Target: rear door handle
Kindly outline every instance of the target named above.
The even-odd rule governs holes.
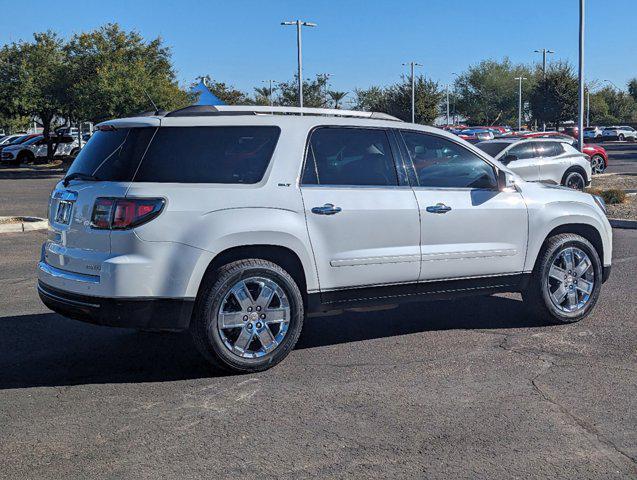
[[[341,207],[336,207],[332,204],[331,203],[327,203],[321,207],[313,207],[311,211],[315,214],[324,215],[333,215],[342,211]]]
[[[438,203],[438,204],[431,206],[426,207],[426,211],[430,213],[435,213],[442,214],[447,212],[451,210],[451,207],[448,206],[442,203]]]

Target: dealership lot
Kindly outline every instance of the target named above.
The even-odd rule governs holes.
[[[149,334],[96,327],[61,318],[42,307],[35,292],[34,268],[44,232],[0,235],[0,287],[3,293],[0,309],[0,452],[3,461],[0,477],[193,477],[206,474],[209,478],[262,476],[288,478],[319,476],[357,478],[415,477],[442,478],[503,478],[536,476],[564,478],[633,478],[637,473],[637,418],[635,399],[637,388],[637,309],[632,299],[637,295],[637,230],[615,230],[613,273],[592,316],[571,326],[543,326],[525,317],[519,296],[509,295],[410,305],[393,310],[309,319],[296,351],[277,368],[257,375],[221,376],[209,371],[185,334]],[[48,194],[59,176],[54,173],[0,170],[0,214],[44,215]],[[611,168],[635,172],[635,155],[628,144],[611,150]]]

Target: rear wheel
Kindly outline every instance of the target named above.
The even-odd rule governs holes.
[[[591,165],[592,173],[595,174],[600,174],[604,172],[606,167],[604,159],[601,155],[597,154],[596,154],[591,157]]]
[[[298,340],[303,325],[303,298],[295,280],[283,269],[274,263],[260,259],[247,259],[225,265],[204,281],[191,323],[190,330],[197,348],[210,363],[219,368],[241,373],[261,371],[274,366],[288,355]]]
[[[539,256],[528,287],[522,294],[525,303],[533,316],[554,323],[569,323],[578,321],[587,316],[597,302],[601,288],[602,274],[601,262],[595,249],[587,239],[575,234],[566,233],[556,235],[548,239]]]
[[[565,172],[562,181],[562,185],[573,189],[580,190],[584,190],[586,185],[585,174],[579,169],[570,169]]]
[[[620,141],[624,141],[625,139],[624,135],[623,134],[619,134],[618,139]]]

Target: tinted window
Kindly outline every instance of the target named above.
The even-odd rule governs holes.
[[[67,174],[78,173],[95,176],[98,180],[117,181],[131,181],[134,174],[156,128],[132,128],[102,131],[95,132],[75,159]]]
[[[411,131],[403,131],[402,134],[415,169],[417,179],[419,186],[428,187],[477,188],[494,188],[498,185],[493,167],[477,155],[462,146],[443,138],[432,135],[418,133]]]
[[[515,156],[519,160],[534,158],[535,157],[535,153],[533,145],[531,142],[526,142],[515,146],[507,152],[507,156],[511,155]]]
[[[159,128],[133,181],[140,182],[211,183],[223,183],[252,184],[259,182],[263,177],[273,153],[281,130],[274,126],[246,126],[244,127],[163,127]]]
[[[384,186],[397,185],[398,181],[395,165],[386,132],[378,129],[346,128],[319,128],[312,133],[308,148],[303,180],[303,184]]]
[[[503,142],[481,142],[476,144],[476,148],[477,147],[486,153],[493,157],[497,156],[500,152],[506,148],[511,143]]]
[[[563,148],[561,144],[557,142],[535,142],[537,156],[547,158],[554,157],[563,153]]]

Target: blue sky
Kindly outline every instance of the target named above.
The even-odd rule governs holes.
[[[319,73],[332,73],[331,87],[348,91],[373,84],[386,84],[396,81],[405,70],[401,63],[415,60],[424,65],[419,71],[443,84],[452,81],[452,72],[462,72],[467,66],[483,59],[509,57],[515,62],[527,62],[541,59],[534,49],[546,47],[557,51],[553,57],[577,62],[578,0],[470,0],[267,0],[170,1],[166,0],[65,2],[0,0],[0,43],[30,38],[33,32],[51,29],[66,37],[78,31],[88,30],[109,22],[117,22],[127,29],[135,29],[149,39],[160,35],[172,49],[174,62],[181,82],[188,83],[203,73],[247,91],[267,79],[284,80],[291,78],[296,68],[295,28],[279,26],[281,21],[299,18],[318,23],[318,27],[304,30],[304,77]],[[587,0],[587,79],[610,79],[622,88],[630,78],[637,76],[637,28],[635,22],[636,0]]]

